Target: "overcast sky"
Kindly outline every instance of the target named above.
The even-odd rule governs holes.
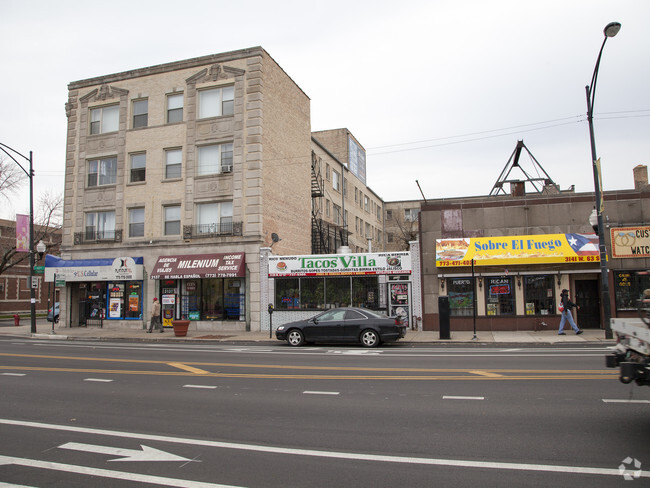
[[[632,168],[650,161],[650,0],[521,0],[327,1],[217,1],[113,0],[109,2],[32,0],[0,0],[0,141],[26,156],[33,150],[36,201],[44,191],[63,194],[65,165],[67,84],[72,81],[226,51],[262,46],[310,98],[312,131],[347,127],[367,151],[367,184],[386,201],[422,198],[415,182],[417,178],[427,199],[489,194],[521,138],[552,179],[564,190],[574,184],[577,191],[594,191],[586,111],[585,85],[589,84],[607,22],[622,22],[621,33],[607,41],[600,66],[594,116],[597,152],[602,161],[604,190],[633,188]],[[28,184],[10,203],[0,200],[0,218],[29,212]],[[522,167],[532,173],[532,162],[522,154]]]

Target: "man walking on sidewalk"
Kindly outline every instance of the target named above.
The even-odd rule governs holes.
[[[158,298],[154,297],[151,312],[151,317],[150,326],[147,332],[151,334],[153,327],[159,328],[161,333],[164,332],[162,325],[160,316],[161,310],[160,304],[157,299]]]
[[[574,306],[578,309],[581,307],[570,301],[567,289],[563,289],[560,296],[561,298],[560,306],[561,308],[561,322],[560,320],[558,335],[566,335],[563,331],[564,325],[567,320],[577,335],[582,333],[582,330],[579,329],[574,320],[571,311]]]

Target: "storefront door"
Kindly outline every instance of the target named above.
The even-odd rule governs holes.
[[[410,328],[411,324],[410,318],[411,316],[410,291],[409,282],[401,282],[389,281],[388,285],[389,293],[389,316],[400,316],[404,325]]]
[[[575,302],[581,308],[577,313],[577,322],[580,328],[600,328],[601,320],[598,280],[575,280],[575,286],[576,290],[575,295]]]

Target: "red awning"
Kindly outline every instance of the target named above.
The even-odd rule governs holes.
[[[177,279],[210,278],[245,277],[245,253],[221,253],[219,254],[205,254],[160,256],[157,261],[150,275],[151,279]]]

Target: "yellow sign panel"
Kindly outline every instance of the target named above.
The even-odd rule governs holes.
[[[611,228],[610,231],[612,254],[612,258],[631,258],[650,257],[650,226],[637,226],[635,227],[629,227]]]
[[[506,236],[457,239],[442,239],[436,240],[436,265],[440,267],[471,266],[473,261],[475,266],[481,266],[515,264],[576,263],[599,262],[598,239],[597,235],[569,234],[545,234],[542,235]]]

